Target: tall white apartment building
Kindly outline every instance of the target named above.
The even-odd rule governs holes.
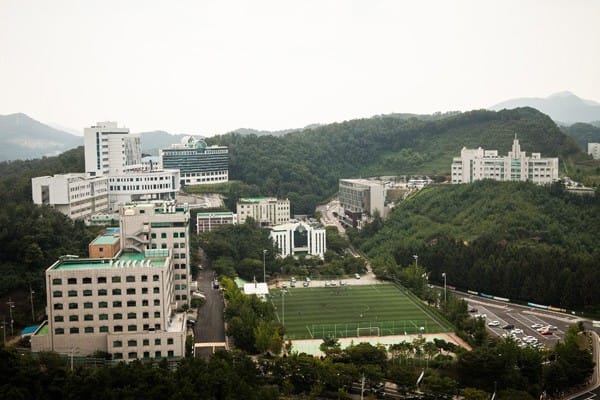
[[[323,258],[326,251],[326,231],[322,228],[317,228],[303,222],[290,223],[274,226],[271,231],[270,236],[274,243],[278,251],[278,255],[283,258],[290,256],[297,256],[303,254]]]
[[[173,202],[160,202],[136,203],[124,205],[120,210],[121,246],[124,251],[131,251],[143,253],[147,250],[170,250],[172,266],[173,299],[180,305],[189,302],[191,277],[189,244],[190,224],[190,213],[187,204],[177,205]]]
[[[250,217],[262,226],[270,226],[284,224],[290,222],[290,203],[288,199],[279,199],[271,197],[261,198],[240,198],[237,203],[236,208],[239,224],[245,223],[246,219]]]
[[[119,128],[116,122],[97,122],[95,126],[84,128],[85,165],[85,170],[92,175],[98,176],[105,175],[115,175],[122,174],[131,170],[139,170],[142,168],[141,153],[141,144],[139,134],[130,134],[128,128]]]
[[[592,156],[594,160],[595,159],[600,159],[600,143],[588,143],[588,154]]]
[[[43,205],[49,205],[64,214],[73,219],[89,219],[93,214],[106,212],[109,208],[108,191],[108,179],[102,176],[98,177],[94,177],[83,173],[70,173],[68,174],[59,174],[52,176],[44,176],[32,178],[32,197],[34,204]]]
[[[454,157],[451,166],[452,184],[469,183],[484,179],[491,179],[499,181],[530,181],[537,184],[547,184],[558,180],[559,158],[542,158],[540,153],[532,153],[529,158],[525,152],[521,150],[519,142],[515,135],[511,151],[505,156],[499,156],[497,150],[472,149],[462,148],[460,157]]]
[[[153,359],[181,357],[185,356],[186,314],[176,312],[177,303],[174,299],[173,260],[169,249],[149,249],[142,252],[122,252],[112,259],[63,259],[55,262],[45,272],[47,296],[48,320],[39,327],[31,338],[32,352],[51,351],[79,356],[92,354],[97,351],[109,352],[115,360]]]

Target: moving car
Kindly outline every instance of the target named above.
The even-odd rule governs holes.
[[[511,330],[515,328],[513,324],[507,324],[503,326],[502,325],[502,329]]]
[[[496,320],[488,322],[488,326],[491,327],[496,327],[500,326],[500,322]]]

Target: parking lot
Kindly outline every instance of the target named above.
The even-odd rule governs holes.
[[[577,323],[579,319],[565,314],[553,313],[528,307],[524,307],[506,303],[490,301],[474,296],[467,296],[463,298],[467,301],[471,317],[484,319],[489,332],[500,337],[511,337],[522,346],[543,347],[554,347],[557,342],[562,339],[571,324]]]

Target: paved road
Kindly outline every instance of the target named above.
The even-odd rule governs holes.
[[[198,276],[198,290],[206,296],[206,302],[198,311],[196,320],[197,322],[194,328],[195,343],[225,342],[225,332],[223,314],[224,308],[224,304],[221,291],[217,289],[213,289],[212,285],[214,273],[209,270],[201,270]],[[213,349],[207,349],[206,352],[211,353]],[[204,355],[204,351],[201,353]]]

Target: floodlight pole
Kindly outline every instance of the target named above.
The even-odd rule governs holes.
[[[413,255],[413,257],[415,260],[415,265],[418,269],[418,255],[414,254],[416,255]]]
[[[447,298],[447,291],[446,278],[446,274],[445,272],[441,274],[444,279],[444,303],[446,306]]]
[[[266,256],[267,250],[265,249],[263,249],[263,282],[266,283]]]

